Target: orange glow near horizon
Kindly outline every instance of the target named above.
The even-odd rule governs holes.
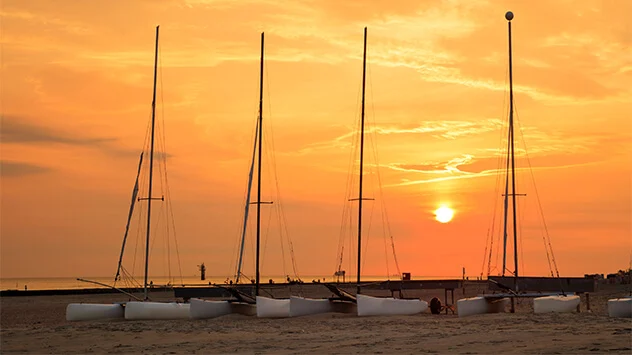
[[[507,148],[508,67],[506,10],[512,11],[517,191],[517,224],[521,269],[524,275],[550,275],[546,250],[549,239],[561,276],[614,272],[629,267],[632,254],[632,89],[631,34],[627,16],[632,12],[632,2],[623,0],[534,2],[516,1],[379,1],[369,6],[363,1],[180,0],[119,2],[89,1],[4,0],[0,9],[1,185],[0,196],[0,277],[113,276],[121,246],[139,155],[144,146],[151,109],[155,25],[160,25],[156,150],[167,158],[168,184],[155,176],[154,196],[171,196],[176,233],[153,238],[150,273],[166,274],[165,261],[176,266],[175,245],[160,245],[176,236],[181,273],[192,276],[203,261],[210,276],[233,276],[239,245],[258,108],[260,32],[266,32],[265,50],[262,201],[275,201],[262,207],[262,275],[332,275],[338,266],[354,275],[357,241],[358,193],[358,140],[364,26],[368,27],[364,185],[363,200],[363,276],[411,272],[413,276],[460,276],[463,266],[470,277],[498,270],[498,237],[503,224],[504,152]],[[244,251],[244,272],[253,275],[253,204]],[[127,253],[142,249],[142,221],[131,226]],[[445,201],[456,215],[437,224],[435,212]],[[171,217],[156,200],[155,225]],[[279,247],[291,239],[295,260],[283,263],[291,249]],[[141,194],[146,192],[147,167],[141,168]],[[163,166],[155,165],[155,174],[164,174]],[[399,272],[390,254],[395,249]],[[251,201],[256,201],[256,177]],[[345,252],[341,262],[336,248]]]

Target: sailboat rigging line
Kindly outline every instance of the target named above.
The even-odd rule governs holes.
[[[268,216],[266,224],[264,233],[263,234],[263,250],[261,254],[261,258],[260,267],[261,269],[265,265],[267,246],[268,239],[270,234],[270,228],[272,216],[272,213],[268,213]]]
[[[137,263],[138,247],[142,237],[141,236],[141,223],[137,223],[136,234],[132,264],[132,269],[131,274],[135,276],[135,272]],[[140,220],[138,221],[143,220],[145,209],[142,204],[138,207],[140,207],[138,215]],[[142,188],[144,192],[144,187],[142,187]]]
[[[485,272],[485,264],[487,260],[488,262],[487,275],[489,275],[490,264],[491,258],[487,258],[488,250],[489,249],[491,253],[491,251],[493,247],[493,240],[490,236],[490,228],[488,227],[486,236],[485,247],[483,255],[483,261],[480,276],[482,278]]]
[[[170,267],[169,244],[169,237],[168,233],[164,233],[163,236],[163,241],[166,243],[167,249],[166,253],[163,248],[163,256],[165,263],[166,261],[166,274],[168,278],[169,282],[170,280],[171,282],[172,278]],[[166,225],[167,231],[168,229],[168,222],[167,220]],[[163,271],[165,268],[163,264]],[[162,274],[165,275],[164,270]],[[165,208],[161,208],[162,211]],[[156,239],[158,238],[153,238]]]
[[[265,265],[265,261],[268,239],[269,241],[271,223],[273,215],[276,215],[279,226],[279,234],[281,241],[281,250],[282,256],[281,258],[282,262],[283,274],[286,275],[285,252],[282,237],[282,226],[279,217],[278,204],[281,202],[277,200],[276,205],[272,207],[272,211],[269,211],[267,225],[266,223],[265,242],[261,265]],[[267,166],[266,175],[267,181],[271,181],[276,178],[274,174],[276,167],[274,163],[274,155],[273,138],[271,128],[272,124],[271,124],[264,127],[267,139],[266,142],[266,148],[264,151],[266,164]],[[269,195],[274,196],[272,185],[268,185]],[[268,121],[272,120],[271,112],[268,111]],[[272,145],[272,149],[268,148]],[[267,70],[266,75],[267,77]]]
[[[532,166],[526,145],[526,141],[524,135],[522,127],[519,121],[519,129],[522,139],[524,143],[525,154],[527,161],[534,188],[535,195],[543,225],[546,238],[544,241],[545,243],[545,249],[547,253],[547,259],[549,259],[549,267],[551,270],[551,262],[555,270],[556,275],[559,279],[559,271],[555,259],[552,247],[549,233],[539,195]],[[518,117],[517,107],[516,109],[516,116]],[[548,241],[548,249],[546,244]],[[550,252],[550,260],[549,257],[549,250]]]
[[[504,218],[503,227],[503,259],[502,276],[504,276],[507,269],[506,264],[506,257],[507,243],[508,233],[507,229],[508,225],[508,212],[509,190],[510,161],[509,154],[510,150],[511,138],[508,138],[507,143],[508,144],[507,149],[507,154],[505,173],[505,182],[504,199],[503,203],[504,209],[503,220]],[[511,123],[509,123],[509,130],[511,130]]]
[[[287,274],[286,262],[285,257],[285,250],[283,236],[280,223],[281,223],[281,219],[278,215],[279,211],[278,210],[278,206],[276,206],[277,212],[277,222],[278,220],[280,230],[279,231],[279,237],[281,250],[282,264],[283,275]]]
[[[136,200],[138,194],[139,184],[138,180],[141,172],[142,163],[143,159],[143,153],[141,152],[139,160],[138,169],[135,182],[132,193],[130,208],[128,213],[128,217],[125,229],[125,231],[119,259],[117,269],[114,280],[114,284],[119,279],[122,262],[126,243],[129,231],[130,223],[132,219]]]
[[[110,288],[120,292],[128,296],[137,300],[137,301],[141,301],[142,300],[132,294],[122,290],[122,289],[109,285],[99,282],[95,281],[78,278],[77,279],[77,280],[82,282],[91,283]]]
[[[362,266],[363,268],[366,264],[367,260],[366,255],[368,254],[368,250],[370,238],[370,234],[372,225],[372,218],[375,206],[375,204],[371,204],[371,207],[368,220],[368,226],[367,226],[365,234],[364,251],[365,258],[361,261],[363,262]]]
[[[349,201],[353,200],[354,192],[357,188],[357,181],[353,172],[354,171],[358,170],[359,166],[360,143],[361,135],[360,133],[361,119],[355,120],[353,139],[354,137],[353,146],[353,158],[351,166],[352,170],[349,171],[350,184],[350,188],[348,196]],[[348,229],[349,247],[350,253],[354,253],[355,259],[349,258],[348,270],[353,270],[354,264],[358,264],[358,256],[357,252],[359,243],[357,238],[355,236],[355,232],[357,220],[354,219],[354,212],[353,205],[348,205],[348,216],[349,220]],[[361,109],[362,101],[362,87],[360,83],[357,110],[358,115]]]
[[[176,249],[176,256],[178,264],[178,269],[181,283],[184,283],[182,275],[181,260],[179,254],[178,241],[176,232],[175,219],[173,214],[173,210],[168,179],[167,165],[166,132],[165,113],[164,96],[163,73],[162,75],[163,67],[164,66],[160,65],[160,96],[161,100],[162,122],[162,162],[164,167],[165,192],[167,197],[166,202],[166,206],[171,218],[171,226],[173,233],[174,241],[174,245]],[[169,238],[168,239],[167,245],[168,249],[168,260],[169,276],[171,279],[170,246]],[[159,58],[161,64],[162,62],[162,55],[159,47]],[[167,220],[167,236],[169,236],[169,220]]]
[[[275,208],[277,211],[277,216],[283,256],[283,262],[284,274],[286,274],[285,269],[284,235],[287,242],[291,260],[293,275],[300,278],[294,252],[291,238],[288,229],[287,218],[284,212],[284,205],[281,196],[276,157],[276,151],[274,135],[274,124],[268,125],[269,131],[268,135],[270,143],[271,149],[270,157],[271,167],[270,171],[272,172],[274,182],[274,186],[276,189],[276,203]],[[270,76],[268,73],[268,69],[267,65],[264,69],[266,73],[265,80],[266,89],[269,122],[272,122],[274,117],[271,103]]]
[[[344,199],[342,205],[343,207],[339,234],[338,249],[339,252],[336,257],[336,265],[335,272],[341,271],[344,257],[344,249],[347,233],[345,226],[347,226],[346,221],[348,217],[350,221],[348,225],[351,226],[351,205],[347,202],[351,199],[351,192],[353,188],[353,180],[354,182],[353,174],[355,163],[355,147],[357,146],[356,141],[359,136],[355,133],[358,132],[357,125],[359,124],[354,119],[350,136],[351,138],[351,149],[349,151],[349,157],[347,167],[347,177],[345,185],[345,190]],[[361,85],[358,85],[355,108],[358,109],[361,90]],[[348,269],[351,270],[351,258],[349,258],[349,265]],[[354,250],[351,246],[349,250]]]
[[[501,175],[503,159],[506,153],[502,150],[504,138],[504,131],[502,128],[500,131],[497,147],[501,147],[497,155],[496,174],[496,180],[494,194],[494,205],[492,217],[490,240],[490,246],[488,258],[488,265],[487,276],[489,276],[491,272],[491,261],[493,250],[494,241],[497,235],[499,240],[496,244],[496,259],[494,269],[498,268],[499,249],[501,240],[500,230],[496,234],[496,222],[498,207],[498,196],[500,195],[500,191],[502,174]],[[505,116],[506,108],[508,93],[506,89],[508,85],[504,85],[505,89],[503,97],[502,112],[502,116]],[[508,84],[508,65],[505,72],[505,84]],[[504,121],[500,120],[501,129]],[[499,224],[497,228],[501,228]]]
[[[403,275],[399,266],[398,261],[396,256],[396,252],[394,240],[394,238],[391,234],[390,239],[391,237],[391,245],[394,258],[394,260],[398,274],[401,280],[403,280]]]
[[[142,286],[136,279],[133,275],[128,272],[127,269],[123,267],[122,270],[123,279],[124,283],[130,287],[131,288],[141,288]]]
[[[154,224],[154,228],[152,229],[156,230],[158,229],[162,221],[164,214],[164,210],[165,209],[161,208],[158,211],[158,215],[156,216],[154,212]],[[154,237],[155,238],[152,238],[150,243],[151,243],[149,250],[148,259],[150,258],[153,253],[155,249],[156,242],[158,238]],[[163,268],[163,272],[164,274],[164,270]]]
[[[378,183],[380,198],[383,198],[381,182],[379,176],[379,162],[377,150],[377,142],[376,142],[378,134],[377,127],[375,120],[375,113],[373,104],[372,87],[372,82],[370,79],[370,89],[372,105],[372,114],[373,122],[371,122],[373,125],[372,133],[370,136],[371,141],[371,145],[374,156],[374,164],[375,174],[378,178]],[[388,249],[386,243],[385,223],[384,208],[384,201],[380,199],[380,213],[382,224],[383,239],[385,248],[385,256],[387,275],[387,280],[390,280],[390,274],[388,256]],[[371,78],[370,71],[370,65],[369,68],[369,78]],[[373,195],[375,195],[375,191],[373,191]],[[373,208],[372,210],[371,215],[373,214]],[[373,207],[376,205],[373,203]]]
[[[244,209],[240,217],[240,227],[239,231],[242,237],[237,243],[233,250],[233,254],[236,255],[234,267],[235,271],[235,283],[239,283],[242,275],[246,276],[241,270],[244,262],[243,255],[245,251],[246,237],[248,233],[248,216],[251,202],[250,201],[253,175],[254,173],[254,165],[256,157],[257,149],[258,123],[258,108],[255,103],[253,110],[255,118],[255,123],[254,132],[251,134],[249,142],[253,142],[253,153],[250,166],[248,182],[244,188],[242,203]],[[250,240],[251,244],[249,251],[253,252],[252,240]],[[256,256],[252,255],[252,260],[254,260]],[[257,101],[253,100],[253,104]],[[256,78],[258,83],[259,78]]]
[[[518,210],[519,228],[519,239],[520,261],[520,266],[523,274],[525,274],[524,259],[524,250],[523,245],[524,247],[523,238],[524,234],[523,233],[524,217],[525,219],[524,210],[525,206],[524,199],[521,203],[519,201],[520,207]]]
[[[237,268],[236,275],[236,283],[238,283],[240,279],[243,257],[245,243],[245,239],[247,230],[247,222],[248,218],[250,201],[252,182],[257,145],[256,144],[258,126],[258,122],[257,120],[255,127],[253,151],[249,173],[248,177],[247,190],[244,204],[245,204],[243,216],[244,221],[242,228],[242,234],[240,244]]]
[[[402,274],[398,264],[396,255],[393,235],[391,231],[386,202],[384,196],[380,170],[380,164],[379,155],[377,147],[378,143],[377,142],[379,133],[375,116],[375,101],[373,96],[372,75],[371,66],[369,62],[368,68],[369,84],[371,99],[371,115],[373,127],[372,132],[371,139],[374,157],[374,165],[377,178],[380,202],[381,209],[382,225],[384,234],[383,237],[386,245],[386,238],[387,234],[391,238],[392,251],[394,260],[398,273],[398,278],[402,279]],[[388,259],[388,254],[385,250],[386,255],[387,279],[390,279],[390,275]]]
[[[386,267],[387,275],[387,280],[390,280],[390,276],[389,278],[390,272],[389,268],[388,255],[388,249],[387,245],[386,238],[381,238],[383,239],[384,247],[384,254]]]
[[[268,215],[264,235],[264,246],[261,258],[261,264],[260,266],[262,269],[265,264],[266,257],[267,253],[267,243],[269,240],[271,232],[271,224],[274,213],[275,207],[273,205],[272,210],[268,210]],[[265,161],[267,166],[266,173],[266,180],[270,181],[274,178],[271,172],[273,169],[271,162],[272,158],[268,146],[268,141],[271,141],[271,138],[266,138],[265,145],[266,149],[264,149],[264,145],[262,145],[264,156],[263,161]],[[266,137],[270,137],[270,131],[269,126],[272,125],[268,125],[263,127]],[[271,197],[273,195],[272,190],[272,186],[268,184],[268,192]],[[272,119],[271,118],[270,114],[268,114],[268,120]],[[283,258],[283,265],[285,261]],[[267,71],[265,77],[267,76]],[[265,89],[264,92],[265,95]]]
[[[137,222],[136,228],[136,232],[133,257],[132,262],[132,270],[131,274],[134,275],[136,266],[136,260],[138,248],[138,244],[140,240],[141,228],[141,224]],[[146,130],[142,148],[141,153],[143,156],[149,143],[149,138],[151,123],[151,111],[148,114]],[[143,169],[143,165],[139,163],[139,179],[140,185],[138,194],[145,191],[146,181]],[[138,215],[140,219],[139,220],[143,219],[145,209],[143,204],[140,204],[136,210]],[[136,202],[138,202],[140,198],[136,197]],[[113,283],[116,284],[116,281]],[[128,271],[128,275],[130,274]]]
[[[166,246],[166,250],[162,248],[164,261],[162,275],[167,275],[168,279],[171,280],[170,260],[169,229],[169,222],[168,217],[165,216],[167,205],[163,203],[160,205],[159,218],[155,225],[154,231],[156,231],[161,227],[161,223],[164,217],[165,222],[164,229],[165,233],[161,233]],[[158,174],[160,186],[160,194],[162,200],[164,201],[165,191],[165,182],[163,179],[165,167],[163,163],[165,152],[162,138],[164,135],[164,124],[162,127],[159,122],[156,127],[156,135],[158,136],[157,145],[157,150],[156,154]],[[152,240],[152,252],[158,238],[154,237]]]

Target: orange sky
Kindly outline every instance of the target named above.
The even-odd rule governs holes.
[[[3,0],[0,6],[1,80],[1,277],[76,276],[111,276],[115,272],[132,186],[150,112],[155,25],[161,25],[158,119],[165,121],[169,179],[183,275],[194,275],[197,263],[206,262],[209,275],[232,275],[257,111],[260,31],[266,32],[265,150],[276,155],[276,172],[297,264],[301,275],[332,275],[335,266],[353,133],[358,120],[363,27],[368,26],[367,121],[376,140],[384,198],[377,189],[375,174],[367,175],[365,195],[377,201],[365,202],[367,230],[371,206],[375,205],[363,274],[385,275],[385,260],[380,203],[385,201],[401,270],[420,275],[460,275],[463,266],[471,277],[481,273],[488,227],[494,215],[497,158],[507,119],[507,10],[513,10],[515,98],[519,125],[517,149],[526,146],[560,274],[608,273],[629,266],[632,246],[631,59],[630,1],[385,1],[243,0],[31,1]],[[548,275],[537,200],[528,169],[519,174],[520,203],[523,274]],[[272,234],[265,255],[264,275],[285,273]],[[452,223],[439,224],[432,213],[443,202],[456,210]],[[270,160],[264,161],[264,200],[271,198]],[[162,257],[156,257],[150,270],[160,275]],[[367,171],[375,172],[373,154],[367,154]],[[517,161],[521,168],[528,167],[522,148]],[[252,275],[252,251],[248,249],[247,273]],[[353,275],[356,268],[346,260],[343,266]],[[262,206],[266,223],[271,206]]]

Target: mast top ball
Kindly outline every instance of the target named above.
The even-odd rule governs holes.
[[[509,11],[505,14],[505,18],[509,21],[510,21],[514,18],[514,14],[510,11]]]

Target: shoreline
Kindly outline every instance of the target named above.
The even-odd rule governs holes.
[[[461,318],[451,314],[432,315],[428,312],[411,316],[359,317],[346,314],[329,313],[292,318],[268,319],[232,314],[212,319],[164,321],[130,321],[124,320],[81,322],[66,322],[65,309],[69,303],[80,302],[106,303],[127,301],[128,297],[121,294],[101,294],[13,297],[0,297],[0,333],[2,353],[154,353],[263,353],[286,354],[319,353],[381,353],[416,354],[422,352],[449,353],[593,353],[607,352],[629,354],[632,349],[632,326],[630,319],[610,318],[607,314],[607,299],[628,295],[628,285],[605,285],[591,295],[591,313],[582,304],[581,313],[534,314],[531,300],[518,301],[516,313],[487,314]],[[416,290],[408,295],[425,299],[442,295],[443,290]],[[472,286],[455,291],[455,300],[474,295],[482,290]],[[161,292],[153,294],[155,300],[173,300],[173,292]],[[324,292],[319,288],[303,289],[306,296],[308,292]],[[379,294],[380,290],[367,290],[367,294]]]

